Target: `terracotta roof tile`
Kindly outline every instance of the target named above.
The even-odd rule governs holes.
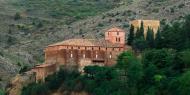
[[[96,46],[111,47],[121,47],[121,45],[119,44],[114,44],[110,42],[103,39],[98,39],[100,40],[96,39],[68,39],[70,40],[66,40],[61,42],[59,42],[48,46],[55,46],[62,45],[66,45],[81,46]]]

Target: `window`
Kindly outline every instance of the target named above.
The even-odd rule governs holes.
[[[98,55],[96,50],[96,58],[98,58]]]
[[[119,32],[117,32],[117,35],[119,35]]]
[[[71,50],[71,54],[70,57],[73,58],[73,55]]]
[[[83,58],[85,58],[85,54],[83,54]]]
[[[110,52],[109,58],[111,59],[112,57],[112,53]]]
[[[118,38],[118,42],[120,42],[120,38]]]

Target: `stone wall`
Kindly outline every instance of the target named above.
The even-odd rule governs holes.
[[[135,33],[138,27],[139,29],[141,25],[141,22],[143,22],[144,26],[144,34],[146,38],[148,27],[149,27],[153,29],[154,34],[155,36],[160,26],[160,21],[158,20],[133,20],[135,21],[131,21],[130,24],[132,24],[135,28]]]

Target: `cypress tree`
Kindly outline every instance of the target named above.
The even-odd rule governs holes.
[[[147,43],[149,48],[153,48],[154,46],[154,35],[153,30],[148,27],[146,39]]]
[[[139,32],[140,30],[140,34],[143,38],[144,36],[144,24],[142,20],[141,23],[140,29]]]
[[[155,37],[155,47],[157,48],[161,48],[162,46],[162,41],[160,29],[159,28]]]
[[[134,39],[134,27],[131,23],[130,32],[128,36],[128,40],[127,38],[128,43],[126,44],[131,45],[132,45],[132,43]]]
[[[140,38],[141,36],[139,26],[136,31],[135,39],[136,38]]]

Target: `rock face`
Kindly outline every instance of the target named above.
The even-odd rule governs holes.
[[[0,57],[0,88],[5,88],[7,83],[8,83],[8,79],[9,81],[11,77],[15,76],[18,72],[19,71],[17,66],[13,64],[7,59],[1,56]]]
[[[35,77],[33,73],[31,72],[26,72],[25,74],[19,75],[21,74],[15,75],[17,76],[13,78],[10,83],[8,88],[7,89],[7,95],[21,95],[22,88],[27,85],[33,82],[35,82]]]

